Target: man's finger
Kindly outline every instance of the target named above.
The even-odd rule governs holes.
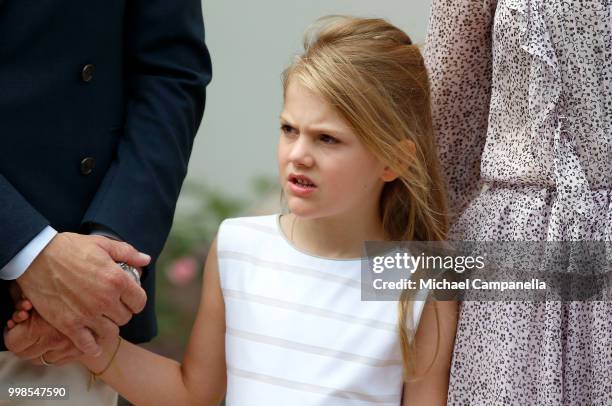
[[[59,334],[53,333],[47,336],[42,336],[37,340],[35,344],[22,351],[15,353],[19,358],[24,359],[34,359],[39,357],[47,352],[55,350],[61,348],[64,344],[65,338]]]
[[[103,338],[107,338],[114,337],[119,335],[119,327],[113,322],[105,316],[101,316],[96,319],[95,325],[91,325],[90,327],[96,335],[98,337]]]
[[[126,288],[121,294],[120,298],[121,300],[133,314],[140,313],[144,308],[146,304],[147,298],[146,292],[133,280],[130,277],[130,282],[126,284]]]
[[[49,350],[50,349],[46,347],[41,345],[33,345],[21,352],[15,353],[15,355],[21,359],[26,360],[34,360],[38,358]]]
[[[83,354],[77,348],[72,345],[66,345],[61,349],[49,351],[44,354],[44,358],[46,362],[51,364],[58,365],[63,362],[64,363],[71,361],[75,361]]]
[[[136,267],[142,267],[147,266],[150,262],[152,258],[148,255],[140,252],[130,245],[124,242],[120,242],[109,240],[103,246],[115,262],[123,262]]]
[[[120,301],[116,305],[108,309],[104,312],[104,316],[108,317],[112,322],[118,326],[122,326],[126,324],[132,319],[133,313],[125,304]]]

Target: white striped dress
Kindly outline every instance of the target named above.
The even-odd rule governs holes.
[[[228,372],[227,406],[260,405],[265,406],[286,405],[299,406],[332,405],[337,406],[400,405],[402,389],[402,366],[397,321],[397,302],[362,302],[360,289],[361,260],[335,260],[313,256],[300,251],[286,239],[280,228],[278,215],[231,219],[222,222],[218,235],[219,270],[226,310],[226,356]],[[422,309],[422,302],[415,302],[413,318],[417,323]]]

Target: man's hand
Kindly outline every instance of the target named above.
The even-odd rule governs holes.
[[[60,332],[69,338],[80,351],[88,355],[99,356],[101,349],[96,341],[96,337],[111,337],[119,334],[119,326],[126,324],[134,314],[143,310],[146,302],[146,293],[115,262],[124,262],[135,267],[143,267],[149,264],[150,257],[137,251],[127,243],[113,241],[102,236],[89,236],[71,233],[61,233],[56,235],[17,281],[25,297],[29,299],[40,316]]]
[[[40,355],[44,355],[45,362],[59,366],[77,360],[83,354],[74,345],[70,339],[62,334],[43,319],[40,316],[30,305],[23,306],[23,302],[9,321],[8,327],[4,332],[4,336],[5,344],[10,351],[23,360],[29,360],[36,365],[41,365]]]

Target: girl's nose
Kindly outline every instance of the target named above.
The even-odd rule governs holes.
[[[314,159],[312,155],[311,146],[309,141],[307,137],[301,136],[294,142],[291,148],[289,155],[289,160],[297,167],[310,167],[314,164]]]

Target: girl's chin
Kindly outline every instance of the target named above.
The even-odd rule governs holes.
[[[291,197],[288,201],[288,208],[290,212],[294,215],[299,218],[308,219],[312,219],[324,216],[321,209],[311,204],[306,204],[303,202],[292,202]]]
[[[290,213],[297,217],[301,219],[308,219],[320,217],[315,214],[316,213],[311,210],[307,210],[303,208],[299,207],[295,207],[289,206],[289,209]]]

